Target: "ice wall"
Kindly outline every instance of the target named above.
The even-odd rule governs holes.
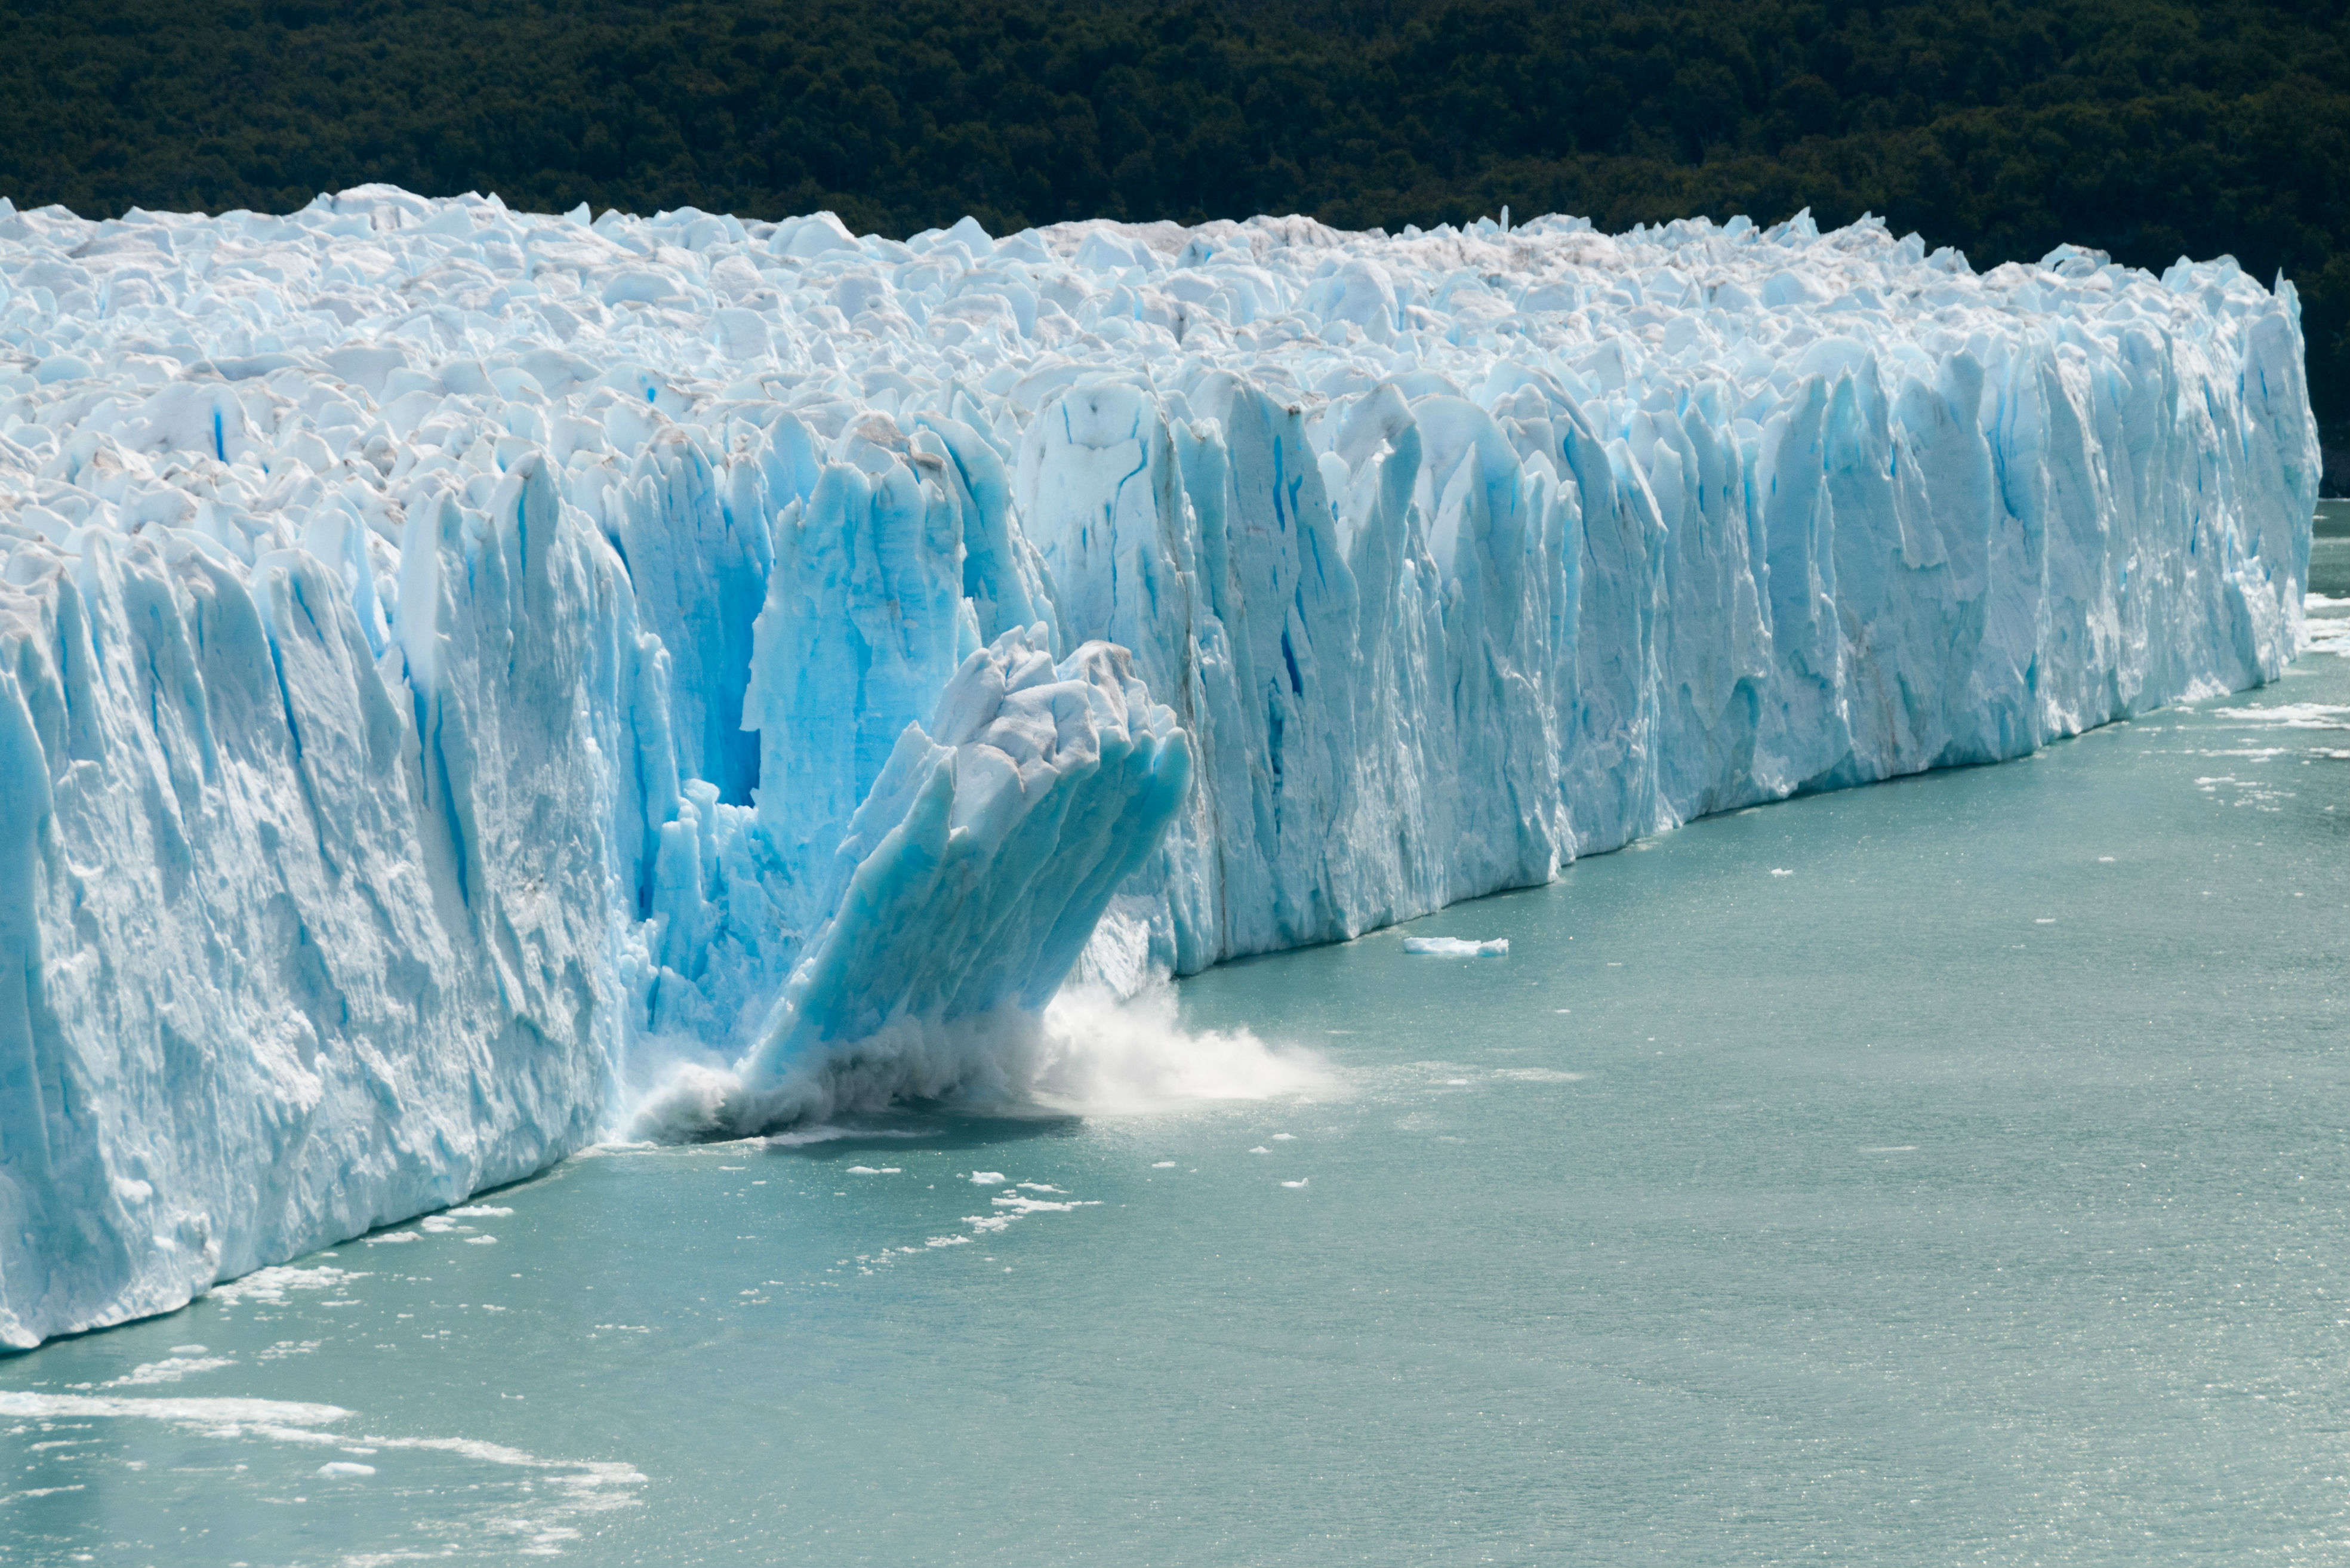
[[[738,1130],[900,1096],[1003,1085],[1037,1010],[1075,968],[1123,987],[1237,954],[1340,937],[1506,886],[1708,811],[1951,763],[2000,759],[2129,711],[2272,676],[2297,649],[2317,467],[2295,299],[2222,262],[2137,275],[2075,250],[1983,275],[1868,220],[1838,233],[1697,222],[1607,237],[1572,219],[1386,237],[1286,220],[854,237],[826,215],[768,225],[702,213],[544,217],[365,187],[286,217],[133,214],[104,223],[0,205],[0,1344],[174,1306],[214,1280],[528,1172],[628,1117],[676,1134]]]

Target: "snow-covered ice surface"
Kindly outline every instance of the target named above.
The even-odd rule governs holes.
[[[1344,937],[1504,887],[1706,812],[1954,763],[2005,758],[2119,715],[2273,677],[2300,648],[2317,465],[2295,299],[2223,262],[2136,275],[2073,250],[1984,274],[1881,227],[1686,223],[1611,238],[1569,218],[1383,237],[1281,219],[1184,227],[1085,223],[994,240],[968,222],[898,244],[815,219],[542,217],[373,187],[282,217],[133,214],[106,223],[0,204],[0,1342],[16,1345],[175,1306],[209,1284],[528,1173],[616,1127],[724,1132],[915,1094],[998,1093],[1040,1059],[1039,1011],[1071,974],[1118,992],[1230,956]]]

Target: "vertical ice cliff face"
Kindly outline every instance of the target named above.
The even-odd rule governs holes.
[[[532,1171],[594,1134],[621,1033],[608,998],[613,932],[601,901],[608,815],[617,648],[635,656],[627,579],[607,545],[564,516],[541,463],[525,458],[468,514],[442,500],[412,512],[405,533],[400,643],[378,658],[343,576],[308,550],[260,551],[250,564],[184,537],[88,533],[74,557],[17,551],[0,597],[0,1334],[10,1342],[177,1305],[214,1280]]]
[[[2122,714],[2272,676],[2298,649],[2317,463],[2294,297],[2220,261],[2147,276],[2073,250],[1983,275],[1869,221],[1840,232],[1699,222],[1607,237],[1572,219],[1383,237],[1267,219],[1199,227],[1083,223],[993,240],[969,222],[899,244],[815,219],[536,217],[370,187],[283,218],[0,212],[0,1344],[168,1309],[214,1280],[528,1172],[624,1121],[680,1137],[743,1131],[903,1096],[1018,1091],[1044,1002],[1075,971],[1125,988],[1235,955],[1338,938],[1504,887],[1706,812],[1945,764],[2004,758]]]

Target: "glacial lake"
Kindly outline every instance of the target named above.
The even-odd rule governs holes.
[[[909,1116],[826,1140],[597,1153],[469,1205],[225,1287],[183,1312],[0,1361],[0,1563],[189,1566],[557,1560],[584,1565],[2106,1563],[2311,1562],[2350,1555],[2350,658],[2313,652],[2273,686],[2112,726],[2027,760],[1735,813],[1575,867],[1553,887],[1487,899],[1344,946],[1232,964],[1180,987],[1180,1026],[1252,1071],[1234,1031],[1319,1057],[1269,1097],[1078,1116]],[[2350,599],[2350,514],[2326,508],[2313,590]],[[1406,958],[1403,934],[1509,939],[1507,960]]]

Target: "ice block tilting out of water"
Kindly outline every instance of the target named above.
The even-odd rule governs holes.
[[[1092,641],[1055,668],[1044,626],[1007,632],[965,661],[941,698],[930,730],[909,724],[852,821],[837,854],[846,886],[737,1071],[683,1073],[666,1081],[638,1114],[638,1130],[680,1135],[756,1132],[788,1121],[975,1089],[1002,1094],[1018,1086],[992,1080],[1022,1065],[1026,1034],[1075,963],[1112,894],[1159,843],[1190,784],[1188,741],[1129,671],[1125,649]]]
[[[2146,275],[2071,249],[1986,273],[1881,226],[1686,223],[1608,237],[1571,218],[1382,236],[1290,219],[858,237],[827,214],[769,224],[699,213],[553,217],[369,186],[284,217],[0,211],[0,1332],[13,1345],[175,1305],[213,1281],[529,1172],[641,1109],[680,1130],[734,1130],[838,1104],[1006,1085],[1036,1009],[1072,971],[1118,986],[1414,917],[1709,811],[1952,763],[2002,759],[2123,713],[2273,676],[2299,648],[2317,462],[2294,295],[2218,261]]]

